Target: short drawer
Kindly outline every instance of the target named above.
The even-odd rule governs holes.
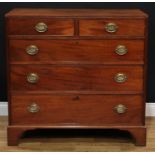
[[[10,40],[9,44],[10,56],[10,63],[33,63],[64,64],[71,64],[75,63],[86,64],[107,64],[111,63],[115,64],[119,63],[120,64],[143,64],[144,62],[144,41],[142,40],[35,40],[32,39],[28,40]]]
[[[13,95],[11,99],[11,106],[10,104],[11,112],[11,125],[45,125],[68,126],[72,125],[77,126],[83,126],[87,125],[91,126],[120,125],[139,125],[143,124],[143,110],[142,108],[144,103],[142,97],[137,95],[44,95],[40,94],[36,95],[27,95],[21,94],[23,95]]]
[[[118,91],[134,91],[143,92],[143,68],[140,66],[106,66],[100,65],[102,66],[96,65],[71,66],[67,66],[55,65],[57,66],[49,65],[36,65],[30,64],[32,65],[11,65],[11,90],[16,91],[72,91],[117,91],[118,93],[122,93]]]
[[[84,20],[80,20],[79,23],[80,29],[79,31],[81,36],[144,36],[145,28],[145,20],[143,19],[90,19],[86,19]]]
[[[33,18],[14,18],[8,19],[8,34],[11,35],[46,35],[63,36],[73,36],[74,34],[74,21],[70,19],[61,19],[39,18],[35,18],[31,17]]]

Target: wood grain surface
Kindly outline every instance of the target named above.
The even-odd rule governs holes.
[[[10,58],[10,62],[8,63],[15,64],[31,64],[29,63],[36,64],[90,64],[144,64],[144,41],[142,40],[87,40],[70,40],[72,39],[64,40],[38,40],[30,39],[28,40],[10,40],[9,42]],[[26,49],[29,45],[34,45],[38,47],[38,49],[39,49],[37,54],[32,56],[27,54]],[[124,45],[127,49],[128,50],[127,54],[123,55],[118,55],[115,51],[118,46],[119,45]]]
[[[70,19],[49,19],[41,18],[37,19],[33,18],[26,19],[20,18],[21,19],[18,18],[14,19],[8,19],[7,23],[8,29],[8,34],[13,35],[44,35],[63,36],[73,36],[74,34],[74,21]],[[48,29],[46,32],[41,33],[36,31],[35,28],[35,26],[39,23],[45,23],[47,25]]]
[[[86,66],[63,66],[41,65],[12,65],[11,68],[11,90],[14,91],[44,91],[42,90],[49,91],[94,91],[135,91],[142,92],[143,88],[143,68],[139,66],[99,66],[90,65]],[[34,73],[38,75],[39,79],[37,83],[33,84],[27,82],[27,77],[29,73]],[[127,76],[127,80],[125,82],[121,83],[117,83],[114,79],[117,73],[123,73]]]
[[[86,19],[84,20],[80,20],[79,23],[79,30],[80,36],[104,36],[108,35],[113,36],[113,35],[120,36],[126,36],[124,35],[131,36],[144,36],[145,28],[145,21],[140,19],[141,20],[133,19],[129,20],[129,19],[110,19],[100,20]],[[105,30],[105,25],[109,23],[115,23],[117,25],[118,29],[115,33],[110,33]]]
[[[22,17],[22,19],[25,15],[25,17],[29,17],[34,16],[39,18],[42,17],[49,17],[49,16],[53,18],[56,17],[72,17],[77,18],[78,16],[81,17],[90,17],[88,18],[98,17],[100,18],[107,17],[105,18],[109,17],[109,18],[113,17],[122,18],[120,17],[127,18],[145,18],[148,16],[144,12],[138,9],[53,9],[45,8],[47,9],[35,8],[15,8],[6,14],[6,17]],[[39,17],[38,15],[39,13]]]
[[[142,125],[142,120],[143,116],[142,107],[143,101],[141,96],[135,95],[38,95],[13,95],[11,102],[12,102],[11,107],[12,110],[11,115],[11,125],[49,125],[56,126],[54,125],[63,126],[69,125],[80,126],[93,126],[116,125],[120,126],[127,125]],[[40,109],[37,113],[29,113],[28,108],[32,103],[36,103]],[[125,113],[119,114],[116,111],[115,107],[120,104],[123,104],[127,109]]]

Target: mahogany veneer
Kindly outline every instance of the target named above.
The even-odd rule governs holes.
[[[135,140],[136,145],[146,145],[145,111],[146,61],[147,19],[147,15],[141,11],[136,9],[128,10],[107,10],[99,9],[97,10],[89,9],[15,9],[6,14],[7,50],[8,74],[9,117],[8,136],[8,145],[17,145],[21,136],[25,131],[30,130],[49,128],[53,129],[58,128],[65,129],[69,128],[76,129],[113,129],[126,130],[132,135]]]
[[[11,117],[13,126],[14,125],[63,125],[79,125],[79,123],[82,125],[94,126],[109,125],[113,126],[114,125],[142,125],[143,123],[142,117],[142,113],[137,113],[137,111],[142,111],[142,99],[140,95],[93,95],[69,94],[64,95],[21,95],[12,95],[12,102],[15,104],[12,104],[12,113]],[[128,108],[128,113],[120,116],[115,112],[113,108],[117,103],[125,103]],[[40,112],[35,115],[31,114],[24,109],[27,109],[28,103],[34,102],[34,101],[38,103],[41,109]],[[20,119],[18,118],[20,114]]]
[[[123,64],[144,64],[144,41],[142,40],[129,40],[101,40],[97,39],[93,40],[75,40],[71,39],[61,40],[37,40],[31,39],[29,40],[11,40],[9,41],[10,47],[9,45],[9,50],[11,50],[10,57],[10,62],[8,63],[17,64],[27,64],[25,63],[30,64],[30,63],[35,64],[45,63],[50,64],[71,64],[75,63],[84,64],[108,64],[112,63],[119,64],[125,63]],[[39,49],[39,54],[34,57],[31,56],[26,53],[25,50],[30,44],[32,44],[36,45]],[[129,52],[125,55],[121,57],[115,53],[115,49],[119,44],[123,44],[127,46]],[[81,51],[80,53],[78,52]]]
[[[52,19],[38,18],[40,19],[32,18],[23,19],[25,18],[20,19],[16,18],[14,19],[10,19],[8,22],[8,33],[14,35],[38,35],[38,32],[35,31],[34,26],[41,21],[47,24],[48,26],[48,31],[43,34],[45,35],[53,35],[73,36],[74,34],[74,24],[73,20],[59,19]]]
[[[105,31],[103,31],[103,27],[108,23],[113,22],[118,24],[119,30],[113,35],[118,36],[124,35],[131,36],[136,36],[134,35],[140,36],[144,36],[145,31],[145,21],[142,19],[107,19],[103,20],[101,19],[95,20],[89,19],[85,20],[80,20],[79,23],[79,27],[80,35],[83,36],[103,36],[101,35],[107,36],[111,36],[111,34],[110,34]]]
[[[10,86],[12,91],[40,91],[38,90],[45,91],[56,91],[60,90],[69,91],[75,90],[80,91],[96,90],[97,91],[135,91],[143,93],[142,91],[143,87],[143,71],[142,67],[136,66],[97,66],[91,65],[77,66],[65,66],[59,65],[61,66],[45,65],[38,65],[34,66],[30,65],[13,65],[10,69],[11,73],[10,74]],[[118,83],[114,81],[114,79],[115,75],[120,72],[122,72],[128,75],[128,77],[127,82],[123,83]],[[32,72],[37,73],[39,77],[38,83],[34,84],[28,83],[26,79],[27,75]]]

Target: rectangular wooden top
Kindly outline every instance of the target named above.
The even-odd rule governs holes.
[[[147,14],[146,14],[142,11],[138,9],[50,9],[32,8],[17,8],[12,10],[5,15],[7,17],[16,17],[20,16],[25,17],[33,16],[38,17],[46,17],[44,16],[51,17],[104,17],[108,18],[113,17],[124,18],[128,17],[137,18],[143,18],[147,17]]]

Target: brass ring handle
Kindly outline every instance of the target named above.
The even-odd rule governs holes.
[[[105,30],[109,33],[114,33],[118,30],[118,26],[114,23],[109,23],[105,25]]]
[[[122,45],[118,45],[115,50],[116,54],[121,55],[125,55],[128,51],[129,50],[125,47],[127,46]]]
[[[36,24],[35,29],[36,31],[42,33],[47,31],[48,30],[48,26],[44,23],[41,22],[41,23]]]
[[[28,82],[33,84],[38,82],[39,78],[39,76],[35,73],[29,73],[27,76],[27,80]]]
[[[32,55],[36,55],[37,54],[39,50],[37,46],[35,45],[31,45],[27,47],[26,50],[27,54]]]
[[[120,83],[122,83],[126,81],[127,79],[127,75],[123,73],[117,73],[114,78],[115,82]]]
[[[40,108],[35,102],[33,103],[29,106],[27,108],[28,112],[32,113],[36,113],[40,111]]]
[[[120,104],[116,106],[115,105],[114,109],[118,114],[122,114],[126,112],[127,111],[127,107],[125,105],[121,104]]]

